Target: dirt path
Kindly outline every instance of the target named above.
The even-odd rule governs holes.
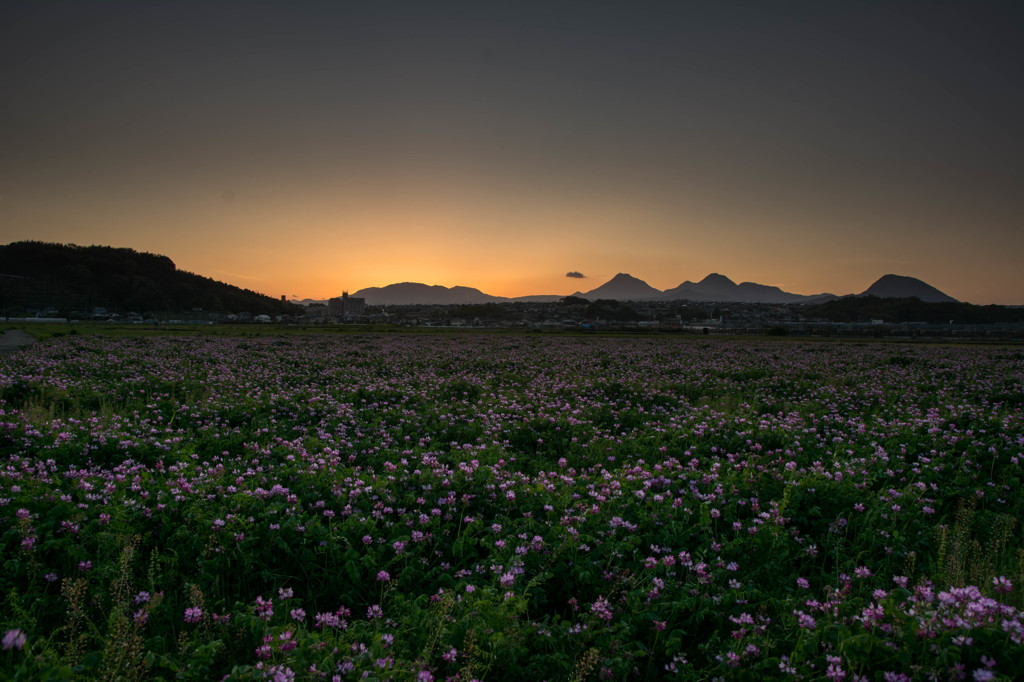
[[[36,342],[35,338],[29,334],[21,330],[9,330],[0,335],[0,353],[10,353],[21,347]]]

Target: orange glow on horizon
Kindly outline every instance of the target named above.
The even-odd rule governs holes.
[[[495,296],[564,295],[596,288],[623,271],[662,291],[715,273],[800,294],[861,293],[885,273],[916,277],[961,301],[1024,305],[1024,236],[1018,159],[1006,145],[1019,137],[1021,98],[1014,87],[1014,14],[989,6],[929,12],[856,3],[840,12],[747,12],[723,3],[613,3],[589,13],[557,3],[436,7],[413,2],[406,12],[372,3],[266,3],[243,13],[182,3],[135,3],[127,14],[103,2],[3,4],[2,45],[19,58],[0,109],[0,229],[3,239],[120,246],[166,255],[180,268],[270,295],[319,299],[402,282],[471,287]]]
[[[868,233],[857,229],[858,216],[850,216],[837,232],[822,233],[817,226],[827,217],[809,211],[798,223],[790,215],[752,214],[732,208],[612,194],[581,201],[521,200],[513,212],[507,200],[495,207],[467,192],[432,186],[391,205],[375,193],[361,199],[279,195],[250,198],[246,191],[229,203],[216,196],[180,203],[144,197],[122,202],[70,196],[37,208],[7,203],[1,208],[19,229],[8,238],[128,247],[169,256],[179,268],[276,297],[321,299],[401,282],[471,287],[493,296],[566,295],[596,288],[620,272],[628,273],[663,291],[718,271],[737,282],[752,281],[800,294],[857,294],[887,272],[917,277],[961,300],[980,303],[1020,304],[1024,293],[1013,288],[1020,274],[1008,264],[998,244],[980,244],[952,266],[941,255],[957,245],[935,230],[926,243],[912,233],[886,237],[887,224],[876,223],[877,239],[889,239],[885,254],[863,245]],[[565,278],[567,271],[582,271],[586,279]],[[988,273],[985,282],[970,276],[980,270]]]

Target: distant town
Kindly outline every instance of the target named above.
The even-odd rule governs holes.
[[[555,302],[524,302],[454,305],[446,304],[367,306],[364,299],[345,295],[305,306],[303,313],[279,315],[213,312],[195,309],[184,315],[129,312],[124,315],[98,307],[87,315],[59,317],[56,310],[43,310],[31,318],[10,318],[8,322],[42,323],[51,322],[107,322],[112,324],[177,325],[198,326],[236,324],[303,326],[363,326],[367,328],[413,328],[598,332],[623,332],[661,334],[910,338],[914,339],[945,338],[1024,341],[1024,322],[990,322],[909,320],[896,322],[868,315],[854,315],[852,319],[838,320],[802,304],[714,303],[597,300],[592,301],[570,296]],[[899,299],[887,303],[927,307],[937,305]]]

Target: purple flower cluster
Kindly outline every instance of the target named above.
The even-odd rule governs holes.
[[[465,638],[471,629],[481,652],[498,641],[519,643],[522,661],[541,651],[581,662],[588,651],[617,652],[592,664],[596,676],[623,677],[648,656],[654,670],[693,676],[793,674],[812,679],[855,679],[859,667],[829,641],[836,634],[870,638],[876,652],[894,652],[886,680],[948,657],[976,679],[1007,673],[1023,638],[1020,579],[1009,570],[1020,544],[1012,528],[1024,476],[1024,362],[1016,350],[983,347],[749,342],[684,339],[516,336],[321,335],[298,338],[63,338],[0,360],[0,531],[13,589],[48,603],[48,613],[68,613],[77,589],[107,595],[113,575],[135,576],[136,584],[116,587],[137,631],[176,642],[182,630],[195,640],[253,632],[240,665],[254,665],[266,679],[391,675],[404,679],[462,678],[476,662]],[[991,565],[969,584],[938,557],[939,536],[965,542],[993,548]],[[4,636],[4,650],[19,650],[42,635],[23,623]],[[161,592],[175,597],[172,615],[157,610]],[[105,544],[141,538],[130,565],[131,551]],[[187,585],[204,585],[205,601],[188,596]],[[537,679],[560,673],[537,662]],[[74,649],[55,638],[53,651]]]

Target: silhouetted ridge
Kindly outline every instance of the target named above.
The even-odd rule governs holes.
[[[26,241],[0,246],[0,273],[8,276],[0,279],[0,296],[9,316],[32,314],[38,310],[53,309],[64,315],[74,312],[87,314],[97,308],[105,308],[110,312],[167,313],[192,311],[197,308],[207,312],[243,312],[272,315],[300,312],[293,304],[247,289],[239,288],[213,279],[177,269],[171,259],[166,256],[120,248]]]
[[[1024,308],[993,305],[980,306],[954,301],[925,302],[916,297],[897,298],[860,295],[844,297],[804,309],[803,314],[809,319],[820,319],[843,323],[866,323],[872,320],[881,320],[886,323],[971,324],[1024,324]]]
[[[619,273],[610,280],[604,284],[586,293],[578,293],[574,295],[591,300],[605,299],[614,300],[648,300],[660,297],[662,292],[639,279],[625,273]]]
[[[881,298],[917,298],[924,302],[956,302],[956,300],[934,287],[916,278],[891,274],[887,274],[880,278],[859,296],[875,296]]]
[[[686,281],[674,288],[666,290],[659,298],[666,300],[688,300],[700,302],[738,302],[778,304],[797,303],[825,300],[834,296],[830,294],[822,294],[807,296],[785,292],[778,287],[748,282],[737,284],[727,277],[717,273],[711,273],[699,282]]]
[[[372,287],[361,289],[352,296],[364,298],[368,305],[397,305],[480,304],[491,302],[498,302],[506,299],[485,294],[477,289],[463,286],[448,287],[409,282],[405,282],[379,287]]]

